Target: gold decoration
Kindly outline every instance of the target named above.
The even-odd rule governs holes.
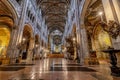
[[[110,20],[108,24],[104,22],[100,22],[101,25],[106,32],[108,32],[108,33],[112,38],[116,39],[120,32],[120,24],[119,24],[116,22],[112,20]]]

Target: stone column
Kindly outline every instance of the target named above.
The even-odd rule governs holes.
[[[119,24],[120,22],[120,14],[119,16],[120,12],[120,1],[118,0],[112,0],[114,6],[113,7],[115,11],[116,15],[116,17],[118,18]]]
[[[15,53],[15,48],[16,50],[15,44],[16,38],[15,37],[17,33],[17,29],[13,29],[13,28],[12,29],[10,37],[10,41],[6,52],[6,54],[7,52],[6,57],[10,59],[10,63],[14,63],[15,61],[16,54]],[[13,27],[17,27],[18,26],[13,26]],[[15,22],[14,24],[16,24]]]
[[[76,40],[77,44],[76,42],[77,48],[76,53],[77,51],[77,56],[79,59],[79,61],[82,65],[81,60],[82,59],[81,56],[82,52],[81,51],[81,47],[80,42],[81,44],[80,36],[81,38],[80,34],[80,30],[79,21],[80,21],[79,16],[79,9],[77,1],[79,0],[76,0],[74,6],[75,4],[75,10],[76,8],[75,12],[75,16],[76,20],[75,18],[76,22],[75,20],[76,24],[76,36],[77,42]]]
[[[78,54],[80,64],[84,64],[84,59],[83,55],[85,54],[83,51],[82,37],[81,30],[82,32],[80,24],[80,21],[79,14],[80,16],[79,11],[79,5],[77,1],[79,0],[76,0],[74,6],[75,4],[75,8],[76,10],[75,9],[76,22],[75,20],[76,24],[77,28],[76,26],[77,39],[77,56]]]
[[[17,33],[15,37],[16,38],[15,45],[16,49],[15,47],[15,53],[14,53],[16,57],[19,57],[19,53],[20,55],[19,50],[17,47],[19,47],[17,46],[21,44],[22,40],[23,31],[26,18],[26,14],[28,3],[29,0],[23,0],[22,3],[22,8],[20,9],[22,9],[20,14],[21,14],[18,20],[18,25],[17,23],[18,29]]]
[[[54,46],[53,42],[53,38],[52,35],[50,39],[51,47],[51,51],[54,51]]]
[[[74,61],[77,57],[77,53],[76,44],[77,46],[76,41],[73,43],[74,47]]]
[[[35,42],[33,36],[31,39],[30,37],[29,48],[27,52],[27,61],[25,62],[29,63],[32,63],[33,54],[33,50]]]
[[[18,25],[16,26],[18,26],[18,30],[15,38],[17,39],[16,42],[16,46],[21,43],[22,39],[22,36],[25,22],[26,18],[26,14],[28,3],[29,0],[23,0],[22,5],[21,15],[18,21]],[[16,51],[19,55],[18,51],[19,50]]]
[[[79,7],[80,3],[79,5],[77,1],[78,1],[80,0],[76,0],[76,5],[75,3],[76,7],[76,16],[77,30],[76,28],[77,32],[77,39],[78,49],[79,47],[78,51],[78,55],[80,59],[80,64],[84,64],[86,58],[90,57],[89,56],[88,44],[86,31],[84,26],[83,23],[81,25],[81,22],[83,22],[80,18],[81,17],[79,17],[81,12],[79,12]]]
[[[11,39],[10,40],[9,46],[7,50],[7,57],[9,57],[9,58],[16,58],[18,56],[18,51],[17,51],[18,49],[17,48],[18,43],[20,43],[20,36],[22,32],[23,25],[25,21],[25,16],[26,16],[27,2],[28,2],[28,0],[24,0],[22,4],[23,6],[22,6],[22,9],[20,13],[21,13],[21,16],[18,19],[17,21],[15,21],[16,23],[14,23],[14,26],[13,26],[14,28],[12,28],[12,32],[11,32]],[[18,22],[17,22],[18,21]],[[15,29],[14,28],[15,28]],[[12,61],[13,61],[13,60]]]
[[[85,27],[83,27],[82,25],[80,26],[84,28],[81,28],[81,39],[82,49],[83,53],[82,56],[84,59],[85,60],[89,58],[89,53],[88,40],[86,31]],[[83,63],[85,62],[84,60]]]
[[[110,1],[108,0],[102,0],[102,2],[105,14],[107,22],[109,22],[109,20],[114,20],[114,16],[111,8]]]

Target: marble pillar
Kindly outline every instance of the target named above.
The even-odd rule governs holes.
[[[29,48],[27,52],[27,61],[25,62],[29,63],[32,63],[33,54],[33,50],[35,42],[34,38],[30,38],[29,47]]]

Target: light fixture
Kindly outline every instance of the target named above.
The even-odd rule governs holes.
[[[99,11],[98,14],[100,17],[102,22],[103,22],[103,18],[102,15],[103,17],[103,12],[101,11]]]
[[[38,47],[38,44],[34,45],[37,47]]]
[[[26,39],[27,38],[23,38],[22,41],[25,41]]]
[[[75,41],[76,40],[74,36],[73,41]]]
[[[101,16],[102,14],[103,16],[103,12],[101,10],[98,14]]]

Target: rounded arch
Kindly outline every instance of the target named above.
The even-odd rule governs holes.
[[[18,20],[17,19],[18,15],[17,17],[16,10],[14,9],[15,8],[11,6],[13,5],[6,0],[2,1],[4,0],[0,0],[0,49],[1,47],[0,52],[1,55],[0,56],[1,59],[1,57],[6,59],[6,57],[7,57],[11,54],[6,54],[9,52],[8,48],[10,48],[13,41],[12,37],[13,33],[13,29],[18,26],[16,26]],[[2,56],[3,55],[5,56]]]
[[[107,54],[103,53],[102,50],[104,50],[111,46],[111,40],[107,32],[105,31],[104,30],[100,23],[101,21],[101,19],[100,15],[97,14],[101,11],[103,11],[102,17],[105,22],[106,20],[106,18],[104,14],[104,8],[103,10],[102,0],[93,0],[93,2],[92,2],[89,0],[84,2],[86,3],[83,5],[83,9],[81,14],[80,15],[81,19],[81,23],[80,23],[83,27],[81,28],[84,28],[86,32],[87,42],[88,42],[87,44],[89,53],[89,57],[92,58],[93,54],[95,59],[96,57],[96,61],[100,60],[100,62],[102,58],[102,60],[106,59],[104,60],[108,59],[108,58]],[[97,4],[97,5],[94,4],[98,3]]]
[[[12,18],[13,16],[14,23],[17,23],[18,19],[17,21],[18,17],[18,14],[15,8],[15,6],[10,2],[12,1],[6,0],[1,0],[0,2],[3,3],[7,10],[10,12],[11,16]]]
[[[100,43],[99,44],[101,48],[99,49],[106,49],[110,46],[112,46],[111,39],[109,35],[106,31],[104,31],[100,23],[98,23],[95,27],[93,31],[93,37],[92,35],[93,40],[99,40]],[[102,42],[101,43],[101,41],[102,41]]]
[[[85,25],[84,20],[85,22],[85,15],[88,7],[90,3],[90,0],[85,0],[83,7],[82,5],[83,8],[81,12],[82,13],[78,15],[80,15],[79,18],[80,20],[81,18],[80,24],[83,25]],[[84,27],[85,26],[83,26],[83,27]]]
[[[34,42],[33,41],[34,38],[33,31],[32,27],[28,24],[25,24],[23,30],[22,38],[20,51],[19,55],[21,56],[23,60],[27,60],[29,56],[30,57],[32,54],[29,53],[30,48],[32,50]]]
[[[11,31],[14,26],[14,21],[12,17],[7,15],[0,15],[0,25],[7,25],[10,30],[11,28]]]
[[[23,33],[23,37],[24,35],[25,34],[27,34],[25,36],[28,36],[29,38],[34,37],[34,34],[32,26],[28,24],[25,24],[24,26]]]
[[[106,31],[104,31],[100,23],[98,23],[95,27],[93,31],[92,42],[93,46],[92,44],[93,50],[97,51],[97,53],[96,53],[98,58],[104,58],[104,59],[108,57],[105,53],[101,52],[102,50],[109,49],[107,48],[112,46],[111,39],[109,35]]]
[[[12,19],[14,23],[14,27],[18,27],[16,25],[18,22],[18,13],[15,8],[15,7],[11,1],[7,0],[1,0],[0,2],[2,5],[0,7],[2,7],[1,11],[2,10],[7,10],[7,12],[2,14],[3,15],[4,14],[6,16],[10,16]]]
[[[1,4],[0,7],[0,12],[1,10],[0,15],[0,24],[6,25],[12,28],[18,27],[16,26],[18,22],[18,18],[17,11],[16,12],[15,8],[10,1],[5,0],[1,0],[0,3]]]

